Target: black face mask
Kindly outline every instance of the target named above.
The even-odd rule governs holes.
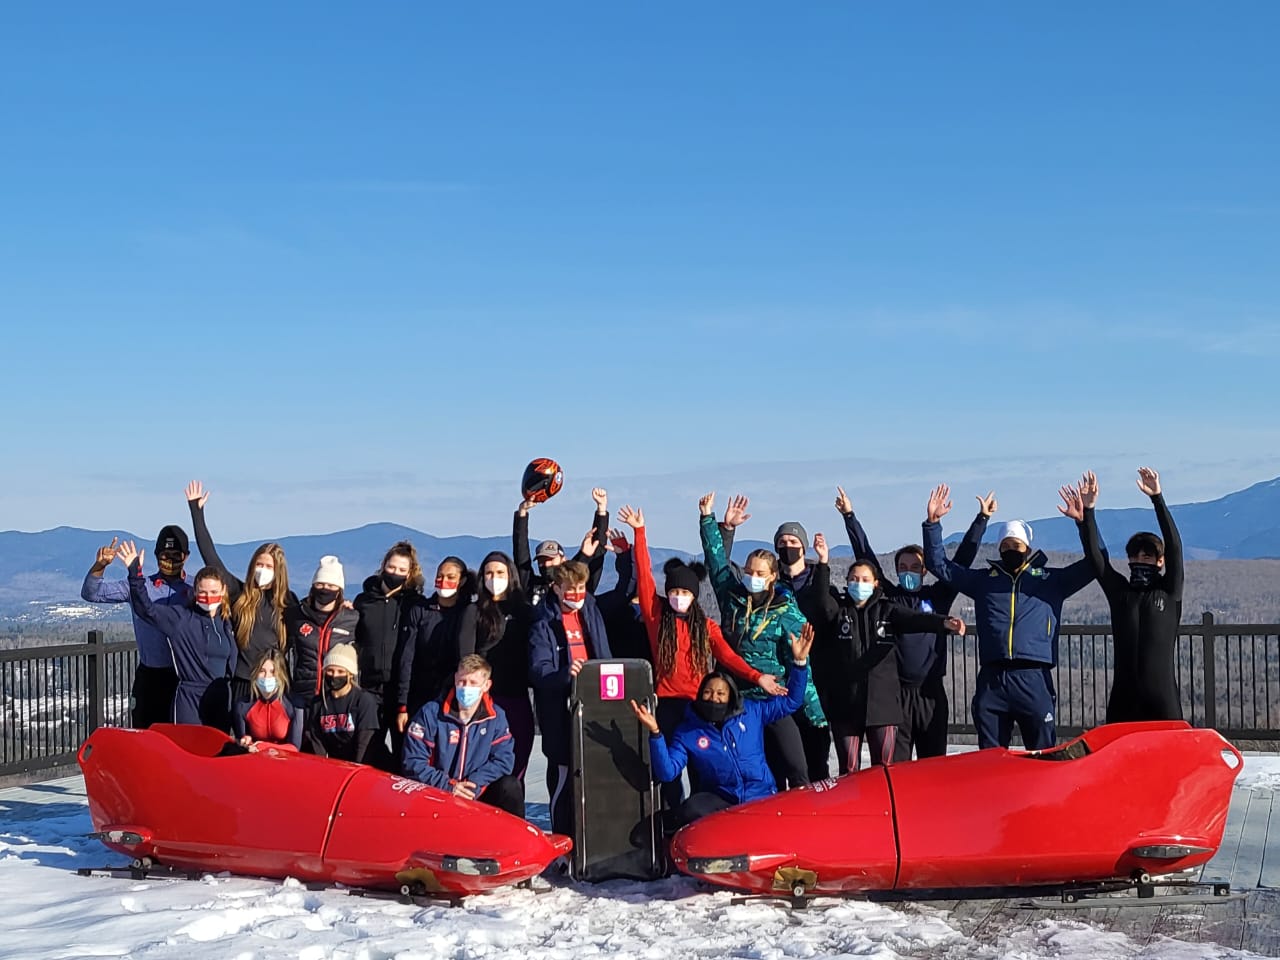
[[[382,582],[388,591],[397,589],[404,586],[408,579],[406,575],[394,574],[384,571],[381,575]]]
[[[328,690],[335,693],[346,687],[349,682],[349,677],[342,675],[335,676],[325,674],[325,683]]]
[[[794,564],[801,559],[803,553],[800,547],[792,546],[778,546],[777,550],[780,561],[785,565],[790,566]]]
[[[1017,571],[1026,561],[1027,554],[1021,551],[1007,550],[1002,550],[1000,553],[1001,562],[1005,569],[1012,573]]]
[[[721,703],[701,699],[694,702],[693,707],[695,713],[698,717],[706,722],[718,725],[723,724],[727,717],[730,707],[730,703]]]
[[[316,606],[324,606],[334,602],[337,598],[340,591],[336,589],[326,589],[324,590],[313,588],[311,595],[313,602]]]
[[[1135,587],[1147,587],[1154,583],[1159,575],[1159,569],[1158,565],[1146,563],[1132,562],[1130,566],[1130,584]]]

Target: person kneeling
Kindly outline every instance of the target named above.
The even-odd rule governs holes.
[[[764,728],[803,707],[809,673],[808,658],[814,635],[812,627],[806,623],[800,636],[790,635],[793,664],[787,675],[787,694],[764,700],[742,699],[731,676],[718,670],[705,675],[696,698],[668,742],[661,734],[655,716],[645,707],[631,701],[633,712],[650,733],[650,751],[654,777],[663,782],[677,781],[688,764],[699,790],[682,803],[676,815],[680,826],[728,807],[775,794],[778,788],[765,759]]]
[[[515,757],[514,744],[505,713],[493,703],[488,693],[492,685],[490,664],[481,656],[473,654],[462,658],[454,676],[454,688],[441,698],[423,706],[408,725],[404,744],[403,769],[406,776],[459,797],[492,805],[520,817],[524,816],[523,788],[514,775]]]

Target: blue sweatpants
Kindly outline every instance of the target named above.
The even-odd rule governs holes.
[[[1025,748],[1029,750],[1045,749],[1056,744],[1055,712],[1056,694],[1052,679],[1052,668],[1047,664],[1040,666],[1002,668],[997,665],[983,666],[978,673],[972,709],[980,749],[1009,746],[1014,723],[1018,726]]]

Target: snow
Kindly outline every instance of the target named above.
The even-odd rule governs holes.
[[[729,957],[756,960],[929,957],[1204,960],[1255,956],[1214,944],[1194,944],[1159,936],[1142,943],[1090,921],[1033,917],[974,939],[964,934],[943,907],[831,900],[798,912],[762,901],[732,906],[730,892],[705,892],[690,878],[678,877],[647,884],[620,881],[596,885],[559,883],[546,893],[512,889],[466,900],[461,907],[403,905],[391,900],[365,899],[337,890],[310,891],[295,881],[277,882],[220,876],[187,881],[80,878],[71,870],[124,861],[84,835],[92,829],[78,777],[0,793],[0,956],[36,960],[91,957],[181,958],[185,960],[323,960],[425,960],[429,958],[563,960],[604,957],[662,960]],[[1247,756],[1237,790],[1280,787],[1280,757]],[[545,792],[530,775],[530,800],[545,812]]]

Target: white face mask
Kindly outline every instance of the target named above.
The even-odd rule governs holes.
[[[485,575],[484,580],[484,585],[491,595],[496,597],[505,593],[508,587],[509,582],[507,578],[503,576],[493,575]]]
[[[221,605],[221,601],[206,602],[197,601],[196,604],[198,607],[211,615],[215,614]]]
[[[442,598],[451,598],[457,594],[458,590],[456,587],[439,587],[437,591],[438,596]]]
[[[264,588],[270,585],[274,579],[274,569],[260,566],[255,566],[253,573],[254,582],[259,588]]]
[[[754,594],[765,591],[768,581],[766,576],[749,575],[744,572],[742,576],[741,581],[748,591]]]
[[[570,611],[580,611],[585,605],[585,600],[571,601],[561,597],[560,599],[563,606]]]
[[[691,595],[685,594],[673,594],[667,595],[668,602],[674,611],[681,614],[688,612],[692,605],[694,599]]]

